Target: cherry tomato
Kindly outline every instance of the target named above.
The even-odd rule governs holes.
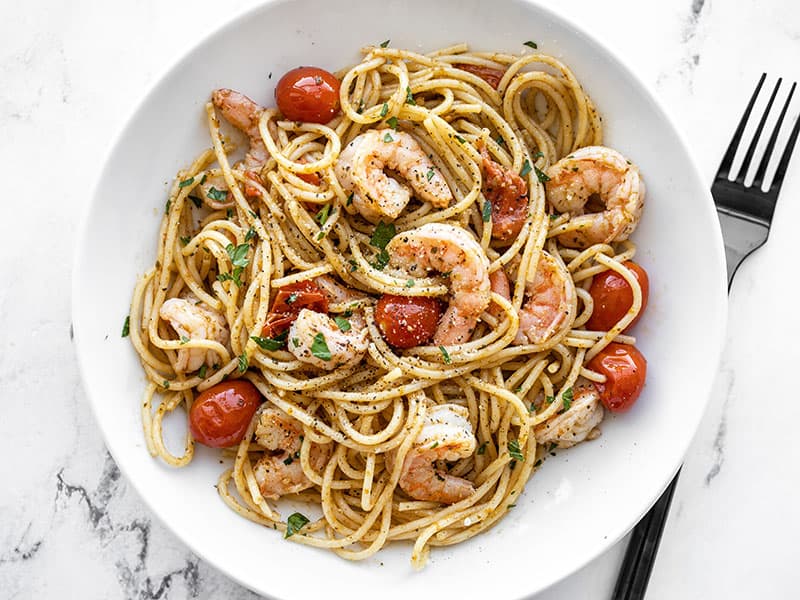
[[[594,302],[594,310],[587,324],[588,329],[600,331],[607,331],[623,318],[632,305],[633,301],[633,292],[630,286],[621,275],[612,270],[606,270],[593,277],[589,292]],[[649,280],[646,272],[641,266],[631,260],[622,264],[631,270],[639,283],[642,291],[642,307],[635,319],[630,323],[626,330],[630,329],[639,320],[647,305],[649,290]]]
[[[195,400],[190,411],[189,418],[190,430],[195,440],[207,446],[218,448],[230,447],[241,441],[255,412],[263,400],[256,387],[247,380],[233,380],[219,383],[201,393]]]
[[[486,81],[492,88],[497,89],[501,80],[505,73],[505,70],[497,69],[485,66],[461,63],[452,65],[455,67],[471,73]]]
[[[634,346],[616,343],[611,343],[588,363],[589,369],[605,375],[607,379],[605,383],[595,383],[603,405],[613,412],[622,412],[628,410],[640,395],[646,379],[647,361],[641,353]]]
[[[277,84],[275,91],[275,96],[278,107],[287,120],[323,124],[328,122],[339,112],[339,96],[340,82],[334,75],[322,69],[314,67],[299,67],[286,73]]]
[[[510,243],[518,236],[528,216],[528,191],[526,182],[518,174],[508,170],[490,158],[485,146],[482,150],[484,177],[482,192],[491,205],[492,237],[502,244]]]
[[[307,308],[316,312],[327,313],[329,308],[329,298],[316,283],[310,280],[305,280],[295,283],[280,287],[276,295],[262,331],[262,336],[274,339],[288,330],[302,309]]]
[[[385,294],[379,300],[376,307],[375,317],[384,338],[389,344],[397,348],[409,348],[423,344],[429,341],[435,333],[441,312],[441,306],[436,298],[422,297],[408,297]]]
[[[329,305],[328,298],[317,284],[310,280],[305,280],[299,282],[281,287],[277,292],[271,310],[272,313],[299,313],[302,308],[308,308],[316,312],[327,313]]]

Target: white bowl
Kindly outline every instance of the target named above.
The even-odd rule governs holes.
[[[711,198],[674,126],[640,81],[592,37],[546,9],[526,2],[407,0],[389,3],[361,0],[326,1],[269,2],[227,25],[186,54],[147,94],[121,134],[101,173],[96,193],[85,218],[76,257],[73,294],[75,339],[84,383],[106,442],[118,465],[156,515],[198,554],[247,587],[276,598],[354,599],[378,596],[385,600],[430,597],[475,598],[520,598],[539,591],[578,569],[622,537],[651,506],[679,466],[705,408],[722,347],[726,314],[726,291],[722,242]],[[168,181],[209,143],[202,109],[213,87],[234,87],[268,104],[279,76],[294,66],[311,64],[334,70],[359,60],[358,48],[390,38],[392,46],[427,51],[464,40],[477,49],[522,53],[529,38],[568,64],[596,102],[606,124],[606,142],[639,164],[649,190],[644,215],[635,237],[651,280],[650,305],[635,332],[648,362],[648,380],[643,394],[631,412],[605,420],[602,438],[549,458],[508,516],[490,531],[453,548],[433,549],[430,562],[421,573],[411,570],[409,545],[393,545],[366,562],[350,563],[328,552],[293,543],[232,513],[213,489],[221,468],[217,452],[201,448],[189,468],[171,469],[147,455],[138,411],[145,379],[129,340],[119,337],[136,278],[152,264]]]

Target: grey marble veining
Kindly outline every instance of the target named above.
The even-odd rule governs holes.
[[[5,457],[0,469],[0,598],[256,598],[193,554],[154,518],[119,472],[103,444],[80,385],[71,342],[69,295],[72,253],[78,217],[91,192],[97,166],[139,95],[180,52],[213,28],[220,6],[207,0],[109,3],[98,0],[59,4],[36,0],[9,4],[0,23],[0,113],[0,163],[6,166],[1,203],[12,226],[4,228],[4,250],[0,255],[0,389],[3,405],[0,432]],[[732,289],[728,343],[707,414],[688,454],[652,580],[649,599],[787,597],[795,592],[794,540],[800,535],[800,520],[795,516],[800,480],[794,468],[800,447],[784,428],[800,419],[800,407],[791,396],[799,321],[787,316],[787,300],[798,296],[798,279],[785,273],[794,250],[794,224],[800,219],[800,202],[781,201],[769,242],[742,266]],[[762,72],[800,78],[800,10],[794,0],[673,0],[657,3],[572,0],[553,7],[591,31],[625,60],[654,90],[678,124],[709,183],[756,77]],[[544,600],[608,598],[624,548],[619,544],[577,574],[539,596]],[[785,198],[800,196],[800,164],[796,161],[783,189]],[[255,0],[234,0],[225,6],[233,15],[255,4]],[[692,402],[689,389],[677,402]]]

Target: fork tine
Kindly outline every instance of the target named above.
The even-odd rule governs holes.
[[[723,178],[727,179],[740,141],[750,115],[751,111],[766,77],[766,73],[763,73],[760,79],[734,134],[718,169],[717,177]]]
[[[775,124],[774,128],[767,145],[755,177],[753,182],[753,186],[760,189],[762,187],[767,169],[784,119],[788,108],[791,102],[797,84],[795,81],[792,85],[778,119]]]
[[[779,78],[766,106],[754,134],[750,144],[748,147],[737,177],[737,182],[743,183],[747,174],[764,126],[771,110],[772,105],[782,82],[782,78]]]
[[[793,149],[797,141],[798,136],[800,133],[800,117],[798,117],[793,128],[776,171],[770,191],[771,194],[777,195],[783,182],[784,177],[789,164]]]

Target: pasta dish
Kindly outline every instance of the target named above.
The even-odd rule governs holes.
[[[205,109],[211,144],[172,182],[162,219],[155,265],[137,282],[123,336],[130,336],[148,380],[141,409],[148,452],[175,468],[189,465],[197,442],[217,449],[231,461],[218,480],[217,491],[231,510],[296,542],[331,550],[350,560],[366,559],[391,541],[410,541],[414,566],[423,567],[432,547],[458,544],[493,526],[511,509],[548,452],[598,437],[605,413],[629,409],[644,387],[646,363],[629,331],[646,306],[649,283],[644,269],[632,260],[637,248],[629,238],[642,214],[645,190],[638,168],[619,152],[603,145],[602,121],[595,106],[567,65],[538,51],[533,41],[521,55],[471,51],[463,44],[424,54],[392,48],[389,42],[363,49],[361,63],[336,73],[305,66],[286,73],[275,87],[275,108],[230,89],[214,89]],[[184,449],[177,453],[163,441],[164,418],[180,408],[188,422]],[[286,516],[285,499],[308,507]]]

